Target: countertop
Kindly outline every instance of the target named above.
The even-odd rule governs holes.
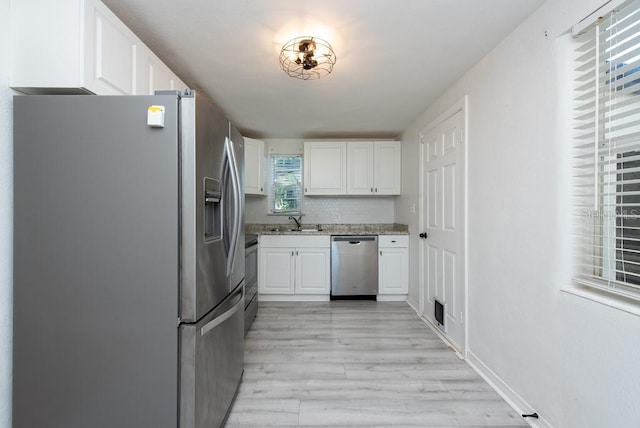
[[[395,223],[391,224],[320,224],[320,231],[317,224],[303,224],[300,231],[290,230],[296,226],[293,224],[245,224],[245,232],[248,233],[262,235],[358,235],[404,235],[408,234],[408,225],[398,224]]]

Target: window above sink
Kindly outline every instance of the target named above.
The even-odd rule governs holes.
[[[271,178],[269,196],[270,214],[301,214],[302,210],[302,156],[298,155],[273,155],[270,157],[271,169]]]

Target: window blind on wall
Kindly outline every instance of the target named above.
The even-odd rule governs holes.
[[[271,210],[275,213],[300,213],[302,208],[302,157],[297,155],[275,155],[271,157],[271,172],[272,182],[270,195],[271,199]]]
[[[574,197],[575,279],[578,283],[640,300],[640,0],[630,0],[609,7],[604,16],[598,16],[588,25],[581,23],[575,51],[574,104]]]

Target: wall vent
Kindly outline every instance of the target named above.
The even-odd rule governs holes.
[[[436,299],[435,301],[434,310],[434,317],[436,322],[441,329],[445,332],[446,332],[446,328],[444,320],[445,316],[444,317],[445,311],[445,305]]]

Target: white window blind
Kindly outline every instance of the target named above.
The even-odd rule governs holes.
[[[582,23],[575,54],[575,80],[574,197],[576,273],[573,279],[580,284],[605,290],[609,292],[640,300],[640,0],[631,0],[609,8],[603,16],[597,16],[588,26]]]
[[[302,157],[298,155],[273,155],[271,158],[271,178],[272,176],[270,197],[271,201],[271,213],[300,213],[302,209]]]

